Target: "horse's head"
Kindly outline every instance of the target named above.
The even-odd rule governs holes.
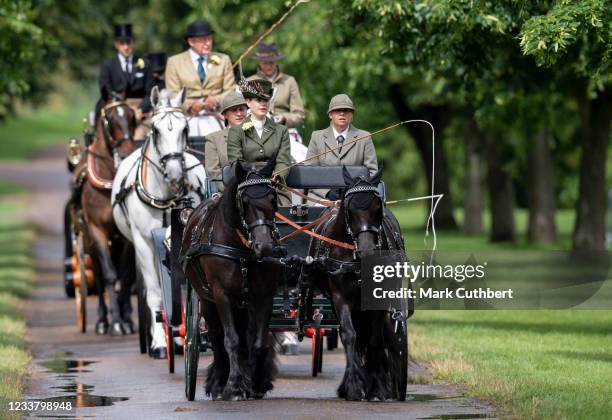
[[[364,251],[376,249],[380,249],[381,245],[382,235],[383,210],[384,206],[383,199],[377,187],[380,182],[382,175],[382,168],[372,176],[364,177],[362,176],[353,178],[345,167],[343,167],[343,174],[346,187],[342,197],[342,206],[344,213],[345,227],[349,235],[354,242],[356,251]]]
[[[154,149],[158,156],[160,165],[164,178],[168,182],[172,194],[177,194],[183,189],[185,180],[185,163],[184,152],[186,148],[188,132],[187,119],[181,107],[185,97],[184,89],[172,97],[167,90],[159,91],[157,87],[153,87],[151,94],[151,101],[154,107],[152,122],[153,127],[151,139]]]
[[[103,125],[103,135],[101,136],[107,147],[113,154],[117,163],[131,153],[134,149],[133,137],[136,126],[136,120],[135,113],[129,105],[124,100],[124,95],[113,93],[110,98],[104,105],[101,110],[99,123]]]
[[[241,221],[248,235],[250,247],[258,259],[269,256],[273,256],[277,251],[279,235],[275,222],[275,213],[278,208],[276,191],[272,186],[270,178],[276,163],[275,159],[271,159],[261,170],[256,170],[253,165],[238,161],[236,165],[236,180],[238,184],[236,200]]]

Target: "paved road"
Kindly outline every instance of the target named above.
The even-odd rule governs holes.
[[[200,363],[200,377],[196,402],[187,402],[184,397],[182,368],[182,358],[177,357],[177,374],[167,374],[165,362],[152,360],[138,353],[136,336],[117,338],[95,336],[92,332],[83,335],[77,332],[74,302],[64,296],[61,280],[62,241],[61,236],[61,210],[67,196],[67,180],[63,158],[63,148],[53,148],[29,164],[9,163],[0,164],[0,179],[10,179],[31,189],[27,216],[38,225],[40,234],[33,251],[36,258],[36,286],[31,297],[24,306],[29,324],[27,339],[33,358],[27,382],[26,399],[70,402],[77,410],[34,413],[30,418],[107,418],[111,419],[232,418],[295,418],[306,419],[337,418],[439,418],[487,418],[493,415],[494,408],[482,402],[461,396],[457,388],[449,385],[409,385],[407,403],[389,402],[383,403],[347,402],[336,399],[335,390],[343,374],[344,356],[341,349],[325,353],[323,373],[316,380],[310,377],[310,341],[305,339],[299,356],[282,356],[278,357],[280,372],[274,389],[264,400],[240,402],[213,402],[205,397],[202,384],[205,368],[211,361],[210,354],[203,354]],[[89,321],[95,320],[95,299],[88,300]],[[423,372],[420,366],[411,363],[411,370]],[[90,321],[89,332],[93,329]]]

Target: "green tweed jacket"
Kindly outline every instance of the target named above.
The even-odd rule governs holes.
[[[259,137],[256,130],[253,126],[249,127],[252,123],[250,117],[245,119],[241,125],[235,126],[230,128],[228,136],[227,149],[227,154],[230,164],[234,165],[237,160],[242,160],[252,162],[260,162],[269,160],[275,157],[276,161],[275,172],[285,168],[291,164],[290,143],[287,126],[274,123],[270,118],[266,118],[261,139]],[[280,175],[284,181],[288,171],[284,171]]]

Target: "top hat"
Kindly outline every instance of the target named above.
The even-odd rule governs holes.
[[[256,98],[266,100],[270,100],[272,96],[273,89],[271,81],[261,79],[251,80],[242,79],[238,82],[238,86],[245,99],[250,98]]]
[[[133,40],[132,25],[131,23],[126,23],[124,24],[115,24],[114,27],[114,39],[117,40]]]
[[[187,26],[187,30],[184,38],[186,39],[192,37],[207,36],[211,35],[215,33],[208,21],[203,20],[195,21],[191,23]]]
[[[257,47],[256,54],[252,58],[259,62],[275,62],[280,60],[285,57],[279,53],[276,43],[264,44],[266,43],[260,43]]]
[[[164,71],[166,66],[167,57],[165,52],[155,52],[147,54],[147,58],[150,63],[151,67],[151,71],[154,73],[159,73]]]

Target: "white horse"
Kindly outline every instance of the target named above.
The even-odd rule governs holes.
[[[151,93],[151,100],[154,107],[152,121],[153,128],[151,136],[142,148],[133,153],[122,162],[114,179],[112,191],[113,217],[119,229],[134,245],[136,253],[136,264],[146,289],[146,298],[150,312],[152,341],[150,347],[152,357],[165,358],[165,336],[162,324],[155,322],[157,311],[161,310],[161,293],[159,276],[155,262],[152,230],[163,226],[165,216],[169,221],[169,212],[177,200],[187,196],[193,199],[193,204],[197,205],[205,195],[206,177],[205,170],[198,159],[185,151],[187,146],[188,120],[180,107],[185,98],[183,89],[172,99],[167,91],[159,92],[155,86]]]

